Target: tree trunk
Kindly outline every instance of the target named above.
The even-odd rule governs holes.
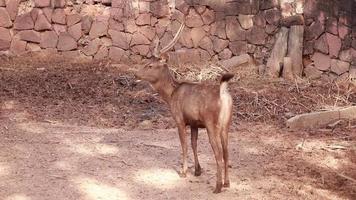
[[[302,53],[303,55],[303,40],[304,26],[300,25],[296,25],[298,26],[291,26],[289,35],[288,48],[288,57],[290,57],[292,62],[292,66],[293,74],[296,76],[302,76],[303,66]]]
[[[269,74],[272,77],[279,77],[281,69],[281,65],[283,62],[283,58],[286,56],[287,50],[288,35],[289,29],[285,27],[282,27],[277,35],[277,39],[272,50],[271,55],[267,62],[267,66]]]
[[[292,80],[294,79],[292,67],[292,62],[290,57],[284,57],[283,64],[283,78],[288,80]]]

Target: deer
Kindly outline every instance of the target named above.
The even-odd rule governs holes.
[[[220,193],[223,187],[230,187],[230,183],[228,170],[229,166],[228,137],[228,131],[232,118],[232,109],[233,103],[232,98],[228,90],[228,82],[234,75],[230,73],[222,74],[219,85],[187,82],[178,82],[171,74],[168,65],[166,52],[173,47],[178,40],[185,26],[185,17],[173,39],[169,44],[158,51],[159,39],[154,41],[156,45],[153,53],[154,57],[153,61],[147,64],[143,65],[140,69],[135,72],[135,76],[138,80],[148,82],[167,104],[178,128],[179,137],[182,150],[182,165],[179,173],[180,177],[186,177],[188,167],[187,162],[187,134],[186,127],[190,125],[191,135],[191,142],[194,158],[194,176],[200,176],[202,172],[197,153],[198,128],[206,128],[210,144],[214,153],[217,168],[216,179],[216,186],[213,193]],[[222,177],[223,171],[223,167],[225,172],[224,181]]]

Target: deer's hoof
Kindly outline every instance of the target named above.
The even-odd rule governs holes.
[[[187,176],[186,172],[182,172],[182,171],[178,173],[181,178],[186,178]]]
[[[215,189],[213,193],[218,194],[216,193],[221,193],[222,189],[222,184],[220,183],[218,184],[217,184]]]
[[[200,176],[202,172],[200,171],[202,170],[196,170],[194,174],[194,176]]]
[[[230,187],[230,182],[229,181],[224,183],[223,187],[228,188]]]

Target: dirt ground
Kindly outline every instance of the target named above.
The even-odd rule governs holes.
[[[187,178],[180,178],[177,173],[180,166],[180,145],[174,123],[166,106],[145,82],[136,83],[132,74],[125,65],[114,65],[102,62],[88,64],[84,63],[68,63],[61,60],[23,59],[0,59],[0,199],[11,200],[64,199],[98,199],[102,200],[129,199],[356,199],[356,123],[343,121],[335,126],[313,130],[293,131],[286,128],[284,124],[285,120],[297,114],[337,106],[355,105],[356,95],[341,90],[333,84],[313,82],[288,83],[281,80],[273,81],[251,76],[244,76],[244,70],[240,74],[240,79],[230,84],[230,90],[234,99],[234,113],[229,145],[231,164],[230,175],[231,187],[216,195],[212,193],[215,183],[215,163],[205,130],[200,131],[198,143],[198,153],[203,172],[200,177],[193,176],[193,162],[191,149],[189,153],[189,173]],[[179,69],[183,75],[189,69]]]

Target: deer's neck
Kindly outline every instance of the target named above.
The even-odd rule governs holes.
[[[178,84],[171,76],[172,75],[167,75],[169,76],[165,76],[165,78],[161,80],[154,84],[153,85],[153,86],[160,95],[164,101],[170,104],[171,100],[172,93],[173,93],[176,88]]]

